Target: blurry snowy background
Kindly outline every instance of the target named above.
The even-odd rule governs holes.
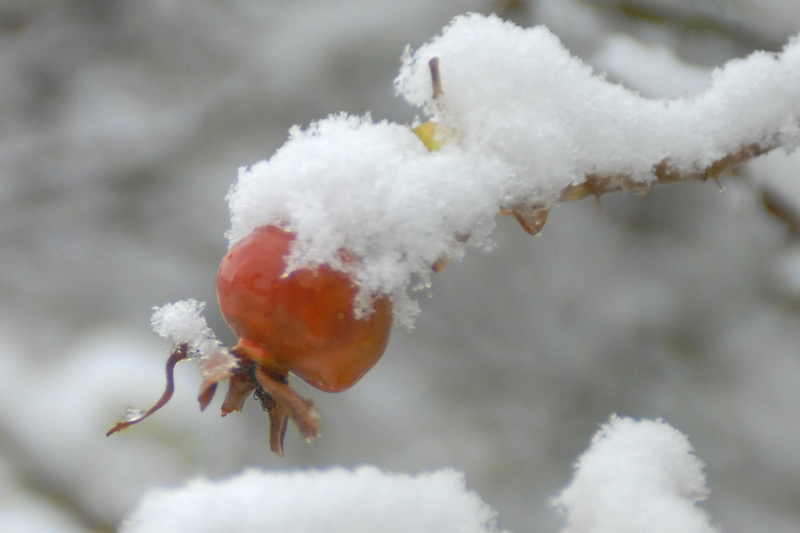
[[[703,89],[713,68],[756,49],[778,50],[800,27],[800,6],[795,0],[503,1],[376,1],[0,0],[0,524],[28,531],[112,531],[148,488],[181,484],[195,475],[226,477],[253,465],[271,470],[368,464],[408,474],[448,466],[465,472],[467,485],[498,511],[500,526],[513,531],[558,531],[562,521],[547,504],[570,480],[573,463],[611,413],[664,419],[687,435],[706,467],[711,496],[704,506],[727,531],[799,532],[800,521],[800,246],[762,205],[763,190],[800,207],[800,162],[777,152],[743,167],[721,195],[713,183],[680,184],[637,195],[605,196],[602,212],[589,200],[555,208],[541,237],[531,238],[508,216],[499,221],[492,253],[473,252],[438,275],[412,332],[396,328],[384,359],[352,391],[330,396],[296,383],[301,393],[314,398],[323,415],[321,439],[306,445],[290,427],[283,460],[267,451],[267,419],[255,402],[223,420],[214,405],[201,415],[195,400],[200,375],[195,365],[178,366],[176,397],[156,417],[111,439],[104,436],[127,405],[149,406],[162,391],[168,345],[149,330],[151,307],[190,296],[210,302],[206,317],[225,343],[235,342],[213,304],[215,271],[226,249],[227,209],[223,198],[239,167],[268,157],[285,141],[287,129],[341,110],[410,123],[414,114],[392,91],[404,45],[420,46],[454,16],[468,11],[493,12],[524,26],[546,23],[568,48],[614,80],[654,97],[675,98]]]

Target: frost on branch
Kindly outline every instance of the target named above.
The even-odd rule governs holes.
[[[400,533],[417,532],[458,533],[489,533],[498,532],[494,525],[494,512],[474,493],[466,489],[463,474],[452,470],[443,470],[415,476],[385,473],[374,467],[361,467],[354,470],[339,468],[322,471],[270,473],[252,469],[232,478],[216,482],[199,478],[176,490],[155,489],[146,494],[135,511],[126,519],[121,528],[122,533],[159,532],[182,532],[257,531],[262,532],[315,531],[351,533],[367,532]]]
[[[521,28],[492,16],[470,15],[458,17],[437,37],[414,52],[406,52],[396,83],[398,93],[437,123],[445,138],[440,150],[431,153],[406,126],[339,114],[291,131],[289,140],[272,158],[242,169],[228,197],[233,220],[228,235],[231,246],[258,226],[277,224],[297,233],[287,270],[326,263],[350,273],[360,286],[359,305],[366,310],[375,294],[392,295],[396,321],[411,326],[418,307],[407,297],[407,288],[428,287],[432,270],[444,264],[443,260],[462,257],[467,245],[487,248],[497,213],[513,213],[524,221],[540,222],[554,202],[619,190],[645,190],[659,183],[716,177],[737,164],[777,146],[796,147],[800,112],[800,44],[794,39],[781,54],[758,53],[716,71],[709,89],[685,100],[651,100],[603,79],[565,49],[545,27]],[[428,61],[439,57],[441,92],[435,100]],[[345,266],[337,254],[345,248],[361,260]]]
[[[593,438],[590,448],[577,461],[575,474],[571,484],[553,501],[565,515],[569,523],[563,533],[713,533],[718,530],[710,525],[708,515],[695,504],[708,496],[702,462],[695,456],[686,436],[662,421],[636,420],[613,415],[608,423],[602,426]]]

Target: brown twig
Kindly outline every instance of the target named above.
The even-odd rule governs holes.
[[[603,175],[595,173],[588,173],[584,182],[566,187],[562,192],[560,200],[577,200],[590,196],[598,197],[603,194],[622,191],[644,192],[658,185],[693,180],[699,180],[718,179],[720,175],[751,159],[778,147],[776,146],[761,147],[755,144],[751,144],[742,147],[737,151],[717,160],[708,167],[694,172],[682,173],[675,169],[670,163],[668,158],[655,165],[654,172],[656,180],[649,182],[635,181],[630,175]]]

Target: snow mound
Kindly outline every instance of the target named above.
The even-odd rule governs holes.
[[[252,468],[235,477],[221,481],[197,479],[175,489],[155,489],[146,494],[137,508],[121,527],[121,533],[175,533],[189,531],[196,533],[227,531],[296,532],[357,533],[361,532],[404,533],[479,533],[496,532],[493,511],[474,493],[466,489],[463,474],[450,469],[417,475],[384,473],[373,466],[354,469],[334,468],[329,470],[270,473]]]
[[[566,516],[569,524],[563,533],[713,533],[718,531],[710,525],[708,514],[694,504],[705,499],[709,492],[705,485],[704,464],[695,456],[686,436],[663,421],[637,420],[612,415],[611,419],[594,435],[590,448],[578,459],[573,481],[553,502]]]

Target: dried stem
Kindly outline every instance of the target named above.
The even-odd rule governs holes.
[[[160,399],[149,410],[134,418],[127,420],[123,420],[119,422],[107,432],[107,437],[130,426],[140,422],[148,417],[157,411],[167,403],[173,394],[174,390],[174,379],[173,375],[175,365],[188,357],[188,348],[186,343],[182,343],[176,347],[168,359],[166,366],[166,376],[167,382],[166,387]]]
[[[658,185],[693,180],[718,179],[720,175],[753,158],[774,149],[778,145],[764,147],[754,144],[743,146],[737,151],[726,156],[716,161],[706,168],[698,171],[686,173],[679,173],[670,163],[668,158],[655,165],[654,171],[656,181],[644,182],[635,181],[630,175],[604,175],[592,173],[586,175],[586,180],[582,183],[568,186],[562,193],[560,200],[576,200],[591,196],[599,196],[606,193],[623,191],[644,192]]]
[[[433,98],[435,100],[439,98],[443,93],[440,74],[439,69],[439,57],[432,57],[429,62],[429,67],[431,75]]]

